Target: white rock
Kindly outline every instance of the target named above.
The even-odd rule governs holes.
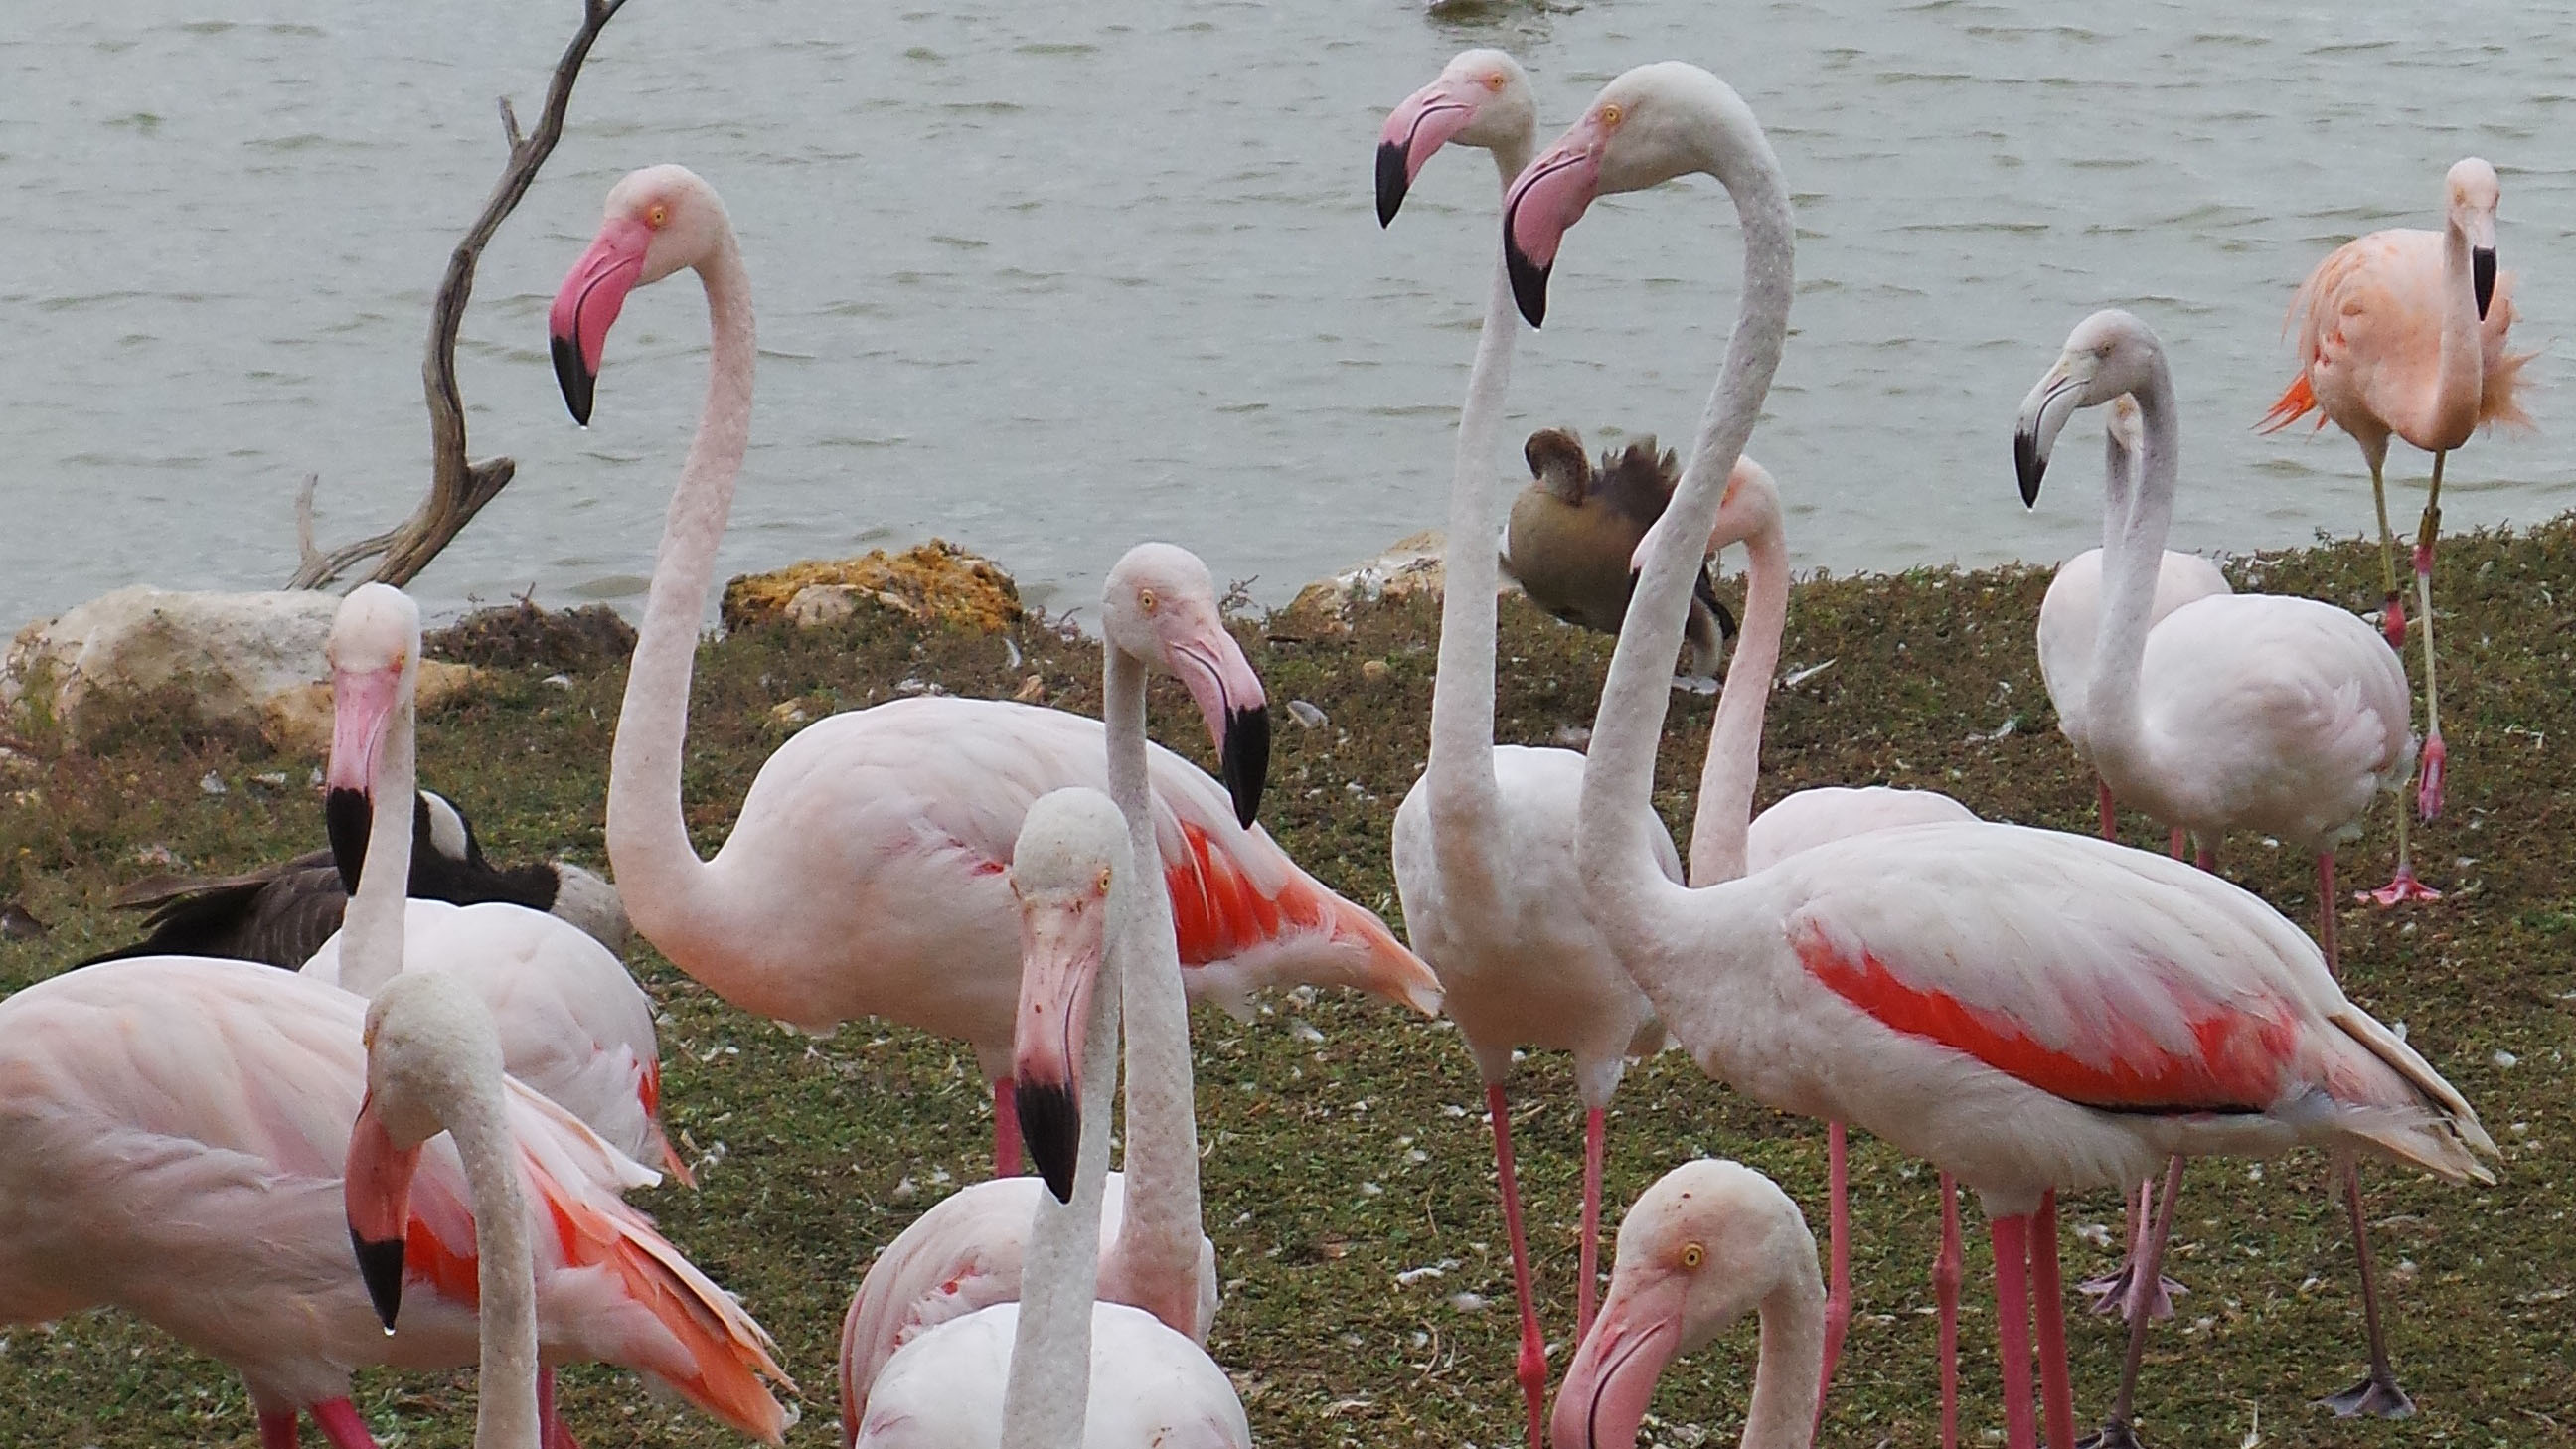
[[[46,688],[56,717],[74,724],[85,701],[100,690],[148,691],[179,680],[191,688],[206,719],[257,723],[268,699],[327,676],[324,648],[340,599],[325,592],[189,593],[134,586],[111,593],[20,631],[0,663],[0,706],[16,708],[30,687]]]

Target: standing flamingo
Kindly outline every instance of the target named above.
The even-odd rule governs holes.
[[[924,1327],[887,1358],[859,1419],[844,1423],[845,1440],[868,1449],[1233,1449],[1250,1444],[1249,1428],[1231,1382],[1191,1338],[1148,1312],[1096,1299],[1097,1257],[1108,1154],[1108,1089],[1115,1072],[1120,977],[1145,972],[1175,978],[1165,994],[1178,1007],[1177,962],[1168,930],[1152,930],[1152,888],[1132,869],[1131,822],[1111,800],[1089,789],[1064,789],[1042,797],[1026,811],[1011,870],[1021,904],[1025,967],[1015,1056],[1024,1092],[1035,1084],[1083,1098],[1076,1169],[1062,1197],[1035,1193],[1021,1300],[995,1304]],[[1083,1035],[1078,1059],[1071,1049],[1077,1027]]]
[[[1760,1348],[1741,1449],[1805,1449],[1812,1443],[1825,1350],[1824,1287],[1818,1276],[1815,1241],[1795,1203],[1764,1174],[1736,1162],[1702,1159],[1672,1169],[1641,1194],[1620,1224],[1611,1287],[1593,1331],[1578,1346],[1559,1390],[1551,1428],[1555,1449],[1633,1449],[1657,1380],[1669,1361],[1709,1344],[1749,1311],[1759,1314]]]
[[[1772,1107],[1859,1124],[1954,1175],[1983,1199],[1994,1239],[2008,1445],[2032,1449],[2031,1290],[2036,1279],[2048,1428],[2053,1445],[2074,1437],[2057,1284],[2056,1189],[2132,1184],[2170,1154],[2275,1153],[2302,1144],[2377,1151],[2457,1179],[2490,1177],[2478,1155],[2496,1152],[2467,1103],[2409,1046],[2343,997],[2308,938],[2253,895],[2178,862],[2085,837],[1984,822],[1937,823],[1866,833],[1795,854],[1763,872],[1695,890],[1670,882],[1629,823],[1646,803],[1693,571],[1783,348],[1791,290],[1792,221],[1780,169],[1752,113],[1726,84],[1697,67],[1666,61],[1613,79],[1564,138],[1529,164],[1506,201],[1506,248],[1523,314],[1538,322],[1563,234],[1599,193],[1640,190],[1684,173],[1712,174],[1734,198],[1745,236],[1739,320],[1685,476],[1653,544],[1609,673],[1585,772],[1576,846],[1588,903],[1628,971],[1703,1069]]]
[[[1108,1173],[1101,1214],[1097,1297],[1143,1309],[1195,1342],[1204,1342],[1219,1301],[1214,1251],[1202,1228],[1186,1003],[1166,912],[1152,910],[1160,937],[1119,980],[1126,1018],[1127,1173]],[[845,1443],[859,1432],[878,1374],[901,1345],[938,1324],[1021,1296],[1038,1181],[1015,1177],[977,1184],[949,1196],[914,1221],[873,1263],[846,1312],[839,1350]],[[1176,657],[1223,633],[1213,582],[1201,560],[1179,547],[1148,543],[1132,548],[1111,571],[1104,590],[1104,705],[1108,776],[1149,849],[1178,824],[1152,802],[1144,715],[1146,670],[1177,673]],[[1074,1127],[1090,1125],[1096,1109],[1072,1110],[1079,1095],[1060,1061],[1039,1084],[1014,1070],[1032,1155],[1056,1197],[1065,1199],[1076,1174]],[[1017,1022],[1022,1042],[1030,1026],[1030,983],[1024,968]]]
[[[927,696],[834,715],[801,731],[766,761],[715,859],[697,857],[679,795],[688,692],[700,619],[749,431],[754,349],[748,281],[724,206],[710,186],[683,168],[663,165],[629,174],[609,194],[603,226],[556,296],[549,323],[558,377],[574,419],[587,424],[606,337],[630,290],[690,267],[705,285],[714,344],[700,426],[675,489],[620,714],[607,800],[607,845],[637,929],[685,971],[740,1008],[819,1031],[854,1016],[881,1015],[972,1044],[993,1092],[999,1169],[1014,1172],[1020,1153],[1007,1065],[1018,973],[1014,908],[1004,879],[1019,821],[1030,800],[1064,784],[1104,785],[1101,723],[1051,709]],[[1324,889],[1253,825],[1270,740],[1260,683],[1221,628],[1176,661],[1221,753],[1224,787],[1178,757],[1155,751],[1153,790],[1178,821],[1161,864],[1178,905],[1182,958],[1193,993],[1242,1010],[1250,993],[1277,982],[1355,985],[1432,1012],[1437,982],[1371,913]]]
[[[2362,818],[2377,795],[2401,793],[2414,761],[2407,684],[2401,658],[2379,633],[2343,608],[2305,598],[2230,593],[2197,600],[2149,627],[2150,561],[2162,556],[2178,471],[2178,431],[2172,382],[2158,338],[2132,314],[2110,309],[2085,318],[2025,401],[2015,432],[2022,498],[2034,505],[2055,436],[2075,410],[2134,395],[2146,434],[2134,499],[2105,490],[2108,589],[2087,689],[2086,728],[2096,767],[2113,794],[2198,837],[2206,862],[2228,830],[2254,830],[2317,856],[2321,939],[2328,971],[2338,971],[2333,853],[2338,841],[2360,834]],[[2345,1190],[2361,1265],[2371,1368],[2360,1384],[2328,1401],[2339,1412],[2401,1417],[2413,1411],[2386,1358],[2355,1165],[2345,1162]]]
[[[1607,1108],[1628,1057],[1658,1050],[1664,1032],[1586,914],[1571,846],[1584,757],[1571,749],[1498,746],[1493,742],[1497,564],[1493,546],[1496,449],[1515,333],[1508,279],[1498,257],[1459,427],[1444,553],[1445,582],[1428,766],[1395,813],[1392,862],[1409,936],[1439,978],[1449,1013],[1474,1056],[1485,1090],[1521,1330],[1515,1372],[1524,1397],[1530,1449],[1542,1443],[1547,1370],[1512,1154],[1506,1088],[1516,1046],[1572,1050],[1586,1120],[1578,1277],[1578,1337],[1591,1326]],[[1507,184],[1536,144],[1534,109],[1522,68],[1501,50],[1470,50],[1389,114],[1379,152],[1380,218],[1391,218],[1390,179],[1410,180],[1436,146],[1450,140],[1490,150]],[[1680,879],[1678,854],[1649,807],[1628,822],[1671,879]]]
[[[2427,822],[2441,810],[2446,758],[2438,710],[2431,577],[2440,517],[2438,499],[2447,452],[2464,445],[2478,428],[2497,422],[2529,423],[2515,396],[2529,355],[2508,352],[2514,276],[2497,270],[2495,223],[2501,185],[2491,164],[2474,156],[2455,163],[2445,176],[2446,216],[2443,230],[2387,229],[2359,237],[2329,254],[2304,281],[2293,301],[2301,370],[2259,425],[2275,432],[2313,409],[2357,441],[2371,472],[2382,547],[2385,596],[2381,623],[2391,647],[2403,650],[2406,625],[2382,476],[2391,435],[2434,455],[2427,500],[2418,528],[2413,561],[2423,633],[2427,718],[2418,806]],[[2381,905],[2439,897],[2407,874],[2375,895]]]
[[[335,1449],[373,1446],[348,1396],[353,1366],[445,1369],[477,1359],[478,1241],[457,1153],[433,1143],[419,1160],[407,1217],[384,1220],[401,1242],[409,1310],[398,1333],[384,1332],[351,1258],[342,1173],[366,1085],[362,1038],[365,998],[253,962],[151,956],[73,969],[0,1003],[0,1297],[11,1321],[49,1321],[89,1306],[119,1306],[242,1373],[259,1416],[262,1449],[293,1449],[299,1412],[309,1414]],[[783,1383],[761,1330],[731,1297],[683,1260],[617,1192],[655,1179],[553,1103],[513,1083],[505,1123],[538,1214],[530,1223],[545,1358],[618,1362],[658,1381],[738,1431],[776,1444],[787,1415],[760,1384],[764,1374]]]

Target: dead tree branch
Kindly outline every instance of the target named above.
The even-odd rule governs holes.
[[[423,377],[432,440],[434,473],[430,492],[410,519],[389,532],[322,551],[313,543],[311,507],[315,482],[309,478],[298,501],[299,565],[288,587],[319,589],[369,558],[380,559],[369,580],[400,586],[414,578],[513,477],[516,463],[506,455],[470,464],[455,362],[456,341],[482,251],[528,190],[559,139],[575,81],[598,34],[626,0],[585,0],[583,22],[553,70],[544,111],[534,132],[523,136],[508,98],[498,104],[508,146],[508,163],[474,224],[454,250],[434,300]]]

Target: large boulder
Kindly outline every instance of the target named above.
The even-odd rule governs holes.
[[[838,622],[865,608],[884,609],[907,618],[990,632],[1004,631],[1022,619],[1022,608],[1011,576],[990,561],[937,538],[897,554],[878,549],[857,558],[800,562],[776,571],[736,577],[725,586],[720,613],[727,629],[740,629],[783,620],[801,627]]]
[[[1379,555],[1303,588],[1281,613],[1279,623],[1290,628],[1336,632],[1346,628],[1354,607],[1421,596],[1437,600],[1445,589],[1444,531],[1428,528],[1400,539]],[[1519,585],[1505,572],[1498,582],[1498,594],[1519,593]]]

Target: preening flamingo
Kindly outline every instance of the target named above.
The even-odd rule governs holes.
[[[1591,1324],[1607,1108],[1628,1057],[1658,1050],[1664,1031],[1585,913],[1571,840],[1584,757],[1568,749],[1498,746],[1493,742],[1497,565],[1493,544],[1496,481],[1494,459],[1515,333],[1507,276],[1498,257],[1459,426],[1444,552],[1445,582],[1428,767],[1400,804],[1392,829],[1393,866],[1409,938],[1434,972],[1484,1083],[1519,1314],[1516,1377],[1523,1391],[1531,1449],[1543,1438],[1547,1370],[1514,1167],[1506,1092],[1515,1047],[1571,1050],[1585,1114],[1584,1192],[1578,1258],[1578,1335]],[[1379,150],[1380,218],[1392,217],[1387,178],[1412,178],[1436,146],[1451,140],[1489,150],[1507,184],[1535,146],[1535,118],[1525,74],[1499,50],[1469,50],[1389,114]],[[1647,807],[1627,822],[1671,879],[1680,879],[1680,863],[1664,827]]]
[[[1035,1193],[1021,1298],[937,1322],[908,1338],[885,1362],[858,1421],[844,1423],[845,1437],[866,1449],[1063,1449],[1233,1449],[1250,1444],[1248,1424],[1229,1380],[1188,1335],[1140,1309],[1095,1300],[1100,1211],[1107,1172],[1109,1086],[1114,1079],[1121,976],[1145,972],[1177,977],[1177,956],[1151,950],[1154,883],[1132,869],[1131,822],[1110,799],[1087,789],[1064,789],[1042,797],[1026,812],[1011,871],[1021,905],[1025,970],[1016,1054],[1025,1091],[1034,1083],[1083,1096],[1077,1166],[1064,1199]],[[1071,1040],[1078,1027],[1083,1035],[1078,1070]],[[1177,985],[1162,993],[1179,1005]]]
[[[1551,1427],[1555,1449],[1632,1449],[1659,1376],[1668,1362],[1708,1345],[1749,1311],[1759,1315],[1760,1347],[1741,1449],[1806,1449],[1813,1439],[1825,1350],[1824,1287],[1818,1274],[1814,1239],[1794,1202],[1769,1177],[1733,1161],[1702,1159],[1672,1169],[1640,1195],[1620,1224],[1610,1289],[1592,1333],[1579,1344],[1559,1389]]]
[[[354,1366],[449,1369],[477,1359],[478,1244],[464,1169],[451,1146],[432,1142],[420,1157],[402,1229],[406,1310],[398,1333],[383,1331],[351,1254],[342,1175],[366,1083],[363,997],[252,962],[155,956],[74,969],[0,1001],[0,1302],[11,1321],[48,1321],[90,1306],[119,1306],[241,1372],[259,1414],[262,1449],[292,1449],[299,1412],[310,1414],[335,1449],[373,1444],[347,1396]],[[758,1324],[617,1198],[620,1189],[654,1179],[559,1107],[516,1083],[509,1086],[505,1129],[518,1143],[518,1171],[538,1215],[529,1222],[545,1360],[618,1362],[659,1381],[738,1431],[774,1443],[789,1419],[760,1381],[783,1381]]]
[[[1576,846],[1589,906],[1627,969],[1702,1068],[1774,1108],[1856,1122],[1977,1190],[1993,1223],[2009,1445],[2036,1445],[2030,1390],[2031,1278],[2037,1278],[2050,1442],[2073,1439],[2056,1271],[2055,1189],[2131,1184],[2172,1153],[2277,1152],[2299,1144],[2377,1151],[2459,1180],[2489,1176],[2478,1155],[2495,1153],[2469,1105],[2410,1047],[2343,997],[2308,938],[2254,896],[2190,866],[2085,837],[1974,821],[1870,832],[1803,851],[1759,873],[1695,890],[1670,882],[1629,823],[1650,798],[1655,753],[1693,572],[1786,340],[1793,231],[1785,185],[1766,138],[1739,96],[1703,69],[1667,61],[1612,80],[1563,139],[1529,164],[1506,201],[1506,248],[1524,315],[1539,320],[1562,236],[1597,194],[1638,190],[1692,171],[1714,175],[1735,200],[1745,239],[1739,319],[1682,483],[1655,537],[1609,673],[1585,772]]]
[[[1202,1230],[1187,1012],[1168,912],[1150,899],[1136,928],[1154,933],[1119,978],[1126,1019],[1126,1174],[1108,1173],[1101,1213],[1097,1297],[1145,1310],[1195,1342],[1205,1342],[1218,1303],[1214,1249]],[[840,1351],[844,1435],[856,1436],[878,1374],[899,1346],[940,1323],[1020,1296],[1038,1182],[1015,1177],[973,1185],[943,1200],[908,1226],[871,1266],[845,1315]],[[1113,566],[1104,589],[1104,704],[1108,775],[1141,845],[1154,850],[1175,823],[1153,809],[1144,722],[1145,674],[1218,625],[1218,600],[1204,563],[1176,546],[1142,543]],[[1059,1200],[1069,1191],[1076,1171],[1074,1131],[1097,1116],[1067,1069],[1071,1033],[1059,1033],[1057,1058],[1036,1082],[1014,1069],[1032,1154]],[[1031,1028],[1032,982],[1024,966],[1015,1021],[1022,1044]]]
[[[2024,402],[2015,430],[2023,500],[2035,503],[2054,438],[2075,410],[2128,394],[2139,407],[2145,437],[2134,499],[2106,488],[2107,590],[2088,686],[2085,728],[2096,768],[2114,796],[2198,837],[2206,861],[2230,830],[2254,830],[2318,858],[2320,935],[2329,972],[2338,970],[2333,852],[2339,841],[2359,835],[2368,806],[2382,793],[2400,794],[2414,763],[2407,685],[2401,657],[2377,631],[2341,607],[2303,598],[2258,594],[2218,594],[2187,604],[2150,628],[2147,615],[2177,485],[2179,429],[2170,372],[2155,333],[2130,313],[2110,309],[2085,318]],[[2412,1411],[2388,1364],[2371,1273],[2356,1168],[2346,1162],[2345,1187],[2361,1264],[2371,1357],[2369,1376],[2332,1402],[2339,1411],[2401,1416]]]
[[[579,929],[552,915],[497,901],[464,906],[407,898],[392,864],[413,856],[411,814],[375,804],[414,795],[416,675],[421,647],[417,605],[399,590],[373,582],[355,589],[341,602],[327,646],[333,678],[334,736],[324,784],[337,852],[349,858],[356,883],[343,926],[302,967],[303,974],[371,997],[404,970],[456,974],[491,1009],[510,1074],[563,1106],[628,1155],[691,1177],[659,1123],[659,1063],[653,1004],[615,955]],[[367,949],[351,949],[350,940],[371,934]]]
[[[637,929],[685,971],[740,1008],[818,1031],[855,1016],[880,1015],[971,1043],[994,1091],[998,1162],[1008,1172],[1020,1157],[1006,1066],[1018,980],[1015,910],[1003,876],[1028,802],[1063,784],[1105,785],[1101,723],[1077,715],[1002,702],[920,697],[825,718],[793,737],[765,763],[716,857],[699,860],[681,807],[680,767],[698,626],[748,436],[755,348],[748,281],[729,221],[713,188],[683,168],[663,165],[629,174],[611,190],[601,231],[559,291],[548,320],[558,376],[574,419],[587,424],[607,333],[630,291],[690,267],[704,282],[713,337],[706,403],[670,509],[620,715],[607,800],[607,845]],[[1179,906],[1181,952],[1192,994],[1241,1008],[1249,993],[1280,981],[1359,986],[1430,1012],[1438,1005],[1435,979],[1373,916],[1309,878],[1252,822],[1266,765],[1269,726],[1259,685],[1230,636],[1217,628],[1173,660],[1220,747],[1225,786],[1173,755],[1154,752],[1153,790],[1177,822],[1161,865]]]
[[[1534,478],[1512,500],[1505,528],[1503,565],[1534,603],[1562,621],[1615,637],[1635,584],[1631,557],[1644,534],[1660,516],[1678,477],[1677,455],[1668,449],[1658,454],[1652,435],[1604,452],[1597,470],[1586,456],[1580,436],[1568,429],[1546,428],[1529,435],[1522,452]],[[1685,669],[1694,676],[1711,679],[1721,673],[1723,642],[1735,623],[1703,572],[1686,631]]]
[[[2431,580],[2440,517],[2438,499],[2447,452],[2464,445],[2478,428],[2497,422],[2529,424],[2516,396],[2529,354],[2508,351],[2514,275],[2497,269],[2496,218],[2501,185],[2491,164],[2471,156],[2452,165],[2445,178],[2445,225],[2440,232],[2398,228],[2366,234],[2331,252],[2304,281],[2292,303],[2300,371],[2259,425],[2274,432],[2313,410],[2355,439],[2371,472],[2382,547],[2385,594],[2381,624],[2391,647],[2403,650],[2405,621],[2382,473],[2391,435],[2434,455],[2427,499],[2418,527],[2413,560],[2423,638],[2427,719],[2418,807],[2428,822],[2440,813],[2446,761],[2438,707]],[[2382,904],[2436,896],[2407,875],[2379,894]]]

